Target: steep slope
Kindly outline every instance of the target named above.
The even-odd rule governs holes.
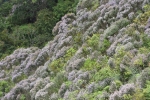
[[[57,23],[53,30],[55,37],[53,41],[51,41],[42,49],[34,47],[25,49],[22,48],[15,51],[11,55],[0,61],[0,99],[3,100],[149,100],[150,96],[150,63],[150,56],[149,23],[148,19],[150,14],[149,0],[86,0],[80,0],[77,7],[76,15],[71,13],[64,16],[61,21]]]

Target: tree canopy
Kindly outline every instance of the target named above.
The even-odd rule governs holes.
[[[19,47],[24,47],[37,46],[41,48],[42,47],[46,44],[45,43],[53,38],[52,31],[52,30],[56,23],[57,22],[61,19],[62,16],[69,12],[75,12],[75,6],[77,5],[78,1],[79,0],[0,0],[0,58],[10,53],[15,49]]]

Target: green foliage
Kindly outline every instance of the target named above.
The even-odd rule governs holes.
[[[68,88],[69,88],[69,87],[72,83],[72,81],[66,81],[65,84]]]
[[[88,0],[83,0],[78,3],[81,5],[78,5],[82,8],[87,8],[89,10],[95,10],[98,6],[99,8],[99,0],[94,0],[86,1]]]
[[[94,74],[91,80],[92,81],[97,81],[95,82],[102,81],[104,79],[108,78],[112,78],[116,76],[115,72],[108,67],[105,67],[103,68]]]
[[[107,92],[109,92],[109,90],[110,86],[106,86],[103,90]]]
[[[125,56],[126,52],[123,46],[118,46],[118,47],[114,56],[115,62],[116,67],[119,67],[121,62],[122,61],[124,56]]]
[[[133,97],[129,94],[124,94],[123,96],[123,100],[131,100],[132,98]]]
[[[71,57],[75,54],[76,50],[75,48],[71,47],[72,48],[68,49],[65,55],[65,59],[66,61],[70,59],[70,57]]]
[[[132,96],[132,100],[146,100],[144,96],[143,91],[140,89],[136,89],[136,91]]]
[[[102,68],[107,66],[108,59],[107,56],[103,56],[100,61],[95,60],[97,59],[92,59],[88,58],[86,59],[83,65],[82,70],[97,70],[98,71]]]
[[[116,85],[116,86],[117,89],[120,90],[118,89],[122,86],[122,82],[120,80],[116,80],[114,81]]]
[[[56,22],[53,18],[53,13],[48,9],[43,9],[39,11],[38,14],[37,19],[35,23],[35,25],[39,34],[48,34],[49,35],[49,39],[52,34],[50,34],[52,30],[52,29],[54,26]]]
[[[88,47],[89,46],[93,48],[93,50],[98,50],[102,53],[104,53],[106,50],[110,45],[110,44],[109,40],[105,39],[104,38],[103,42],[100,43],[100,34],[93,34],[93,36],[87,40]]]
[[[147,81],[146,87],[147,88],[143,89],[143,93],[146,100],[149,100],[150,98],[150,81]]]
[[[132,72],[129,68],[125,67],[127,68],[123,69],[122,70],[120,73],[120,80],[123,82],[127,82],[130,78],[132,76]]]
[[[13,46],[13,42],[11,41],[13,41],[9,36],[9,34],[7,30],[2,30],[4,31],[0,32],[0,40],[2,44],[1,43],[0,50],[0,59],[4,58],[6,56],[11,53],[12,53],[12,51],[16,48]]]
[[[100,95],[102,95],[103,92],[102,91],[98,91],[90,94],[85,95],[85,98],[88,98],[85,100],[97,100],[97,96]]]
[[[78,0],[41,0],[6,0],[8,1],[1,0],[0,3],[0,40],[2,44],[0,46],[0,58],[4,57],[9,54],[12,53],[13,50],[19,47],[24,47],[37,46],[41,48],[42,47],[46,44],[45,43],[53,38],[52,31],[52,30],[55,25],[61,18],[63,16],[67,13],[70,12],[75,12],[75,8],[78,2]]]
[[[1,5],[0,6],[0,15],[4,17],[7,17],[8,16],[10,11],[11,11],[12,7],[12,3],[6,2],[5,2]]]
[[[85,61],[83,67],[81,68],[85,70],[89,70],[98,69],[96,70],[101,69],[101,67],[99,63],[95,60],[93,59],[87,58]]]
[[[93,34],[93,36],[87,41],[88,45],[94,49],[98,48],[98,46],[100,38],[100,34]]]
[[[79,90],[76,90],[72,91],[70,94],[69,92],[68,99],[69,100],[76,100],[76,98],[79,92]]]
[[[55,73],[56,73],[63,69],[64,64],[65,64],[63,60],[60,58],[56,60],[54,60],[54,61],[50,63],[49,68],[49,70]]]
[[[75,6],[77,5],[78,1],[79,0],[58,0],[58,1],[57,5],[53,7],[54,17],[55,15],[56,21],[60,20],[61,17],[65,14],[69,12],[75,12]]]
[[[91,11],[92,10],[94,10],[99,7],[99,0],[94,0],[92,3]]]
[[[77,49],[75,49],[72,47],[67,50],[65,55],[64,56],[53,61],[49,64],[49,69],[48,67],[49,71],[55,72],[54,73],[54,75],[60,71],[64,69],[63,68],[69,59],[75,54],[76,50]]]
[[[144,65],[143,60],[140,56],[138,59],[134,60],[133,64],[134,64],[135,67],[139,67]]]
[[[20,25],[30,23],[34,23],[36,20],[37,12],[43,9],[47,8],[51,10],[53,9],[51,8],[57,4],[52,0],[43,1],[39,0],[33,0],[35,1],[31,0],[26,1],[24,0],[17,0],[17,7],[15,11],[14,12],[14,13],[11,18],[11,23],[15,25],[18,24],[16,25]],[[31,8],[32,6],[32,10]],[[54,5],[51,5],[52,4]]]
[[[4,31],[5,26],[4,21],[5,23],[5,19],[1,16],[0,17],[0,33],[3,29]]]
[[[26,98],[24,94],[23,93],[20,97],[20,100],[26,100]]]
[[[147,48],[149,48],[150,46],[150,40],[149,36],[148,36],[144,34],[142,37],[143,42],[143,46]]]
[[[118,31],[120,29],[126,26],[130,23],[128,19],[124,18],[122,19],[121,19],[112,24],[111,26],[104,31],[105,37],[116,34]]]
[[[73,38],[75,43],[73,43],[77,46],[78,45],[82,45],[82,34],[80,33],[75,33],[77,34],[73,35],[74,37]]]
[[[51,79],[53,83],[53,84],[50,90],[49,91],[50,94],[58,92],[58,90],[59,90],[61,85],[63,84],[61,83],[65,83],[67,80],[67,79],[64,72],[62,71],[58,73],[57,74],[53,79],[54,80]]]
[[[150,6],[149,5],[145,5],[144,10],[145,8],[145,12],[144,13],[140,13],[139,16],[136,17],[134,21],[136,23],[142,25],[146,25],[148,19],[150,15]]]
[[[105,53],[107,49],[111,44],[109,41],[110,40],[105,39],[104,39],[102,44],[101,42],[101,45],[99,49],[100,49],[101,53]]]
[[[0,97],[5,95],[5,93],[9,92],[12,86],[12,84],[10,82],[2,80],[1,82],[0,80]]]
[[[35,28],[30,24],[26,24],[28,25],[24,25],[17,27],[15,27],[14,31],[11,38],[14,39],[15,38],[14,42],[13,40],[15,46],[22,46],[29,47],[34,44],[33,39],[34,38],[36,34],[35,33]]]

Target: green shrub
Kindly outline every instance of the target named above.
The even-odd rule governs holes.
[[[70,100],[76,100],[76,98],[79,92],[79,90],[73,90],[75,91],[71,91],[69,94],[67,99]]]
[[[87,99],[88,100],[97,100],[98,98],[97,97],[98,95],[102,95],[103,92],[102,91],[98,91],[90,94],[88,94],[85,96]]]
[[[79,2],[79,6],[82,8],[87,8],[89,10],[95,10],[98,6],[99,8],[99,2],[100,4],[99,0],[89,0],[91,1],[87,0],[83,0]]]
[[[140,25],[146,25],[148,19],[150,15],[150,9],[149,11],[150,7],[149,5],[145,5],[144,7],[145,11],[144,13],[140,13],[139,16],[137,16],[134,21],[134,22]]]
[[[15,27],[13,34],[11,36],[12,39],[15,39],[13,41],[15,46],[23,46],[28,47],[33,45],[33,38],[34,38],[36,34],[35,33],[35,28],[30,24],[26,24],[28,25],[24,25],[17,27]]]
[[[51,81],[51,85],[48,91],[49,95],[51,95],[53,93],[57,93],[63,83],[67,82],[67,77],[66,79],[65,72],[63,71],[58,72],[55,76],[51,76],[51,80],[50,78]]]
[[[142,38],[143,42],[143,46],[147,48],[150,48],[150,40],[149,36],[145,35],[143,35]]]
[[[146,87],[147,88],[143,89],[143,93],[146,100],[150,100],[150,81],[147,81]]]
[[[133,97],[129,94],[124,94],[123,96],[123,100],[131,100],[132,98]]]
[[[20,97],[20,100],[26,100],[26,98],[24,94],[23,93]]]
[[[130,79],[132,75],[132,71],[127,67],[125,65],[125,68],[120,68],[120,79],[122,82],[126,82]]]
[[[136,91],[132,96],[132,100],[146,100],[144,96],[143,91],[140,89],[136,89]]]
[[[7,17],[9,14],[12,8],[12,3],[8,2],[4,2],[1,6],[0,4],[0,12],[3,17]]]
[[[107,92],[109,92],[109,90],[110,86],[106,86],[103,90]]]
[[[66,81],[65,84],[67,87],[68,89],[72,83],[72,81]]]
[[[94,50],[98,50],[102,53],[104,53],[106,50],[110,45],[110,44],[109,40],[105,39],[104,38],[103,42],[100,43],[100,34],[93,34],[93,36],[87,40],[87,42],[88,46],[92,47]]]
[[[144,65],[142,57],[137,58],[139,59],[134,60],[133,65],[136,67],[144,66]]]
[[[49,38],[52,37],[51,30],[52,32],[53,27],[54,27],[56,22],[55,21],[53,18],[53,13],[48,9],[43,9],[39,11],[37,17],[37,19],[35,23],[36,28],[39,34],[48,34]]]
[[[2,80],[1,82],[0,80],[0,97],[5,95],[5,93],[9,92],[12,87],[13,84],[10,82]]]
[[[139,53],[144,54],[148,54],[150,50],[148,50],[150,49],[146,47],[142,47],[140,48],[139,49]]]
[[[88,46],[92,47],[93,49],[97,49],[98,47],[98,46],[100,39],[100,34],[93,34],[93,35],[87,42]]]
[[[101,67],[99,63],[95,60],[93,59],[87,58],[85,61],[83,67],[81,68],[85,70],[89,70],[98,69],[96,70],[101,69]]]
[[[114,56],[115,62],[116,67],[119,67],[121,62],[122,61],[124,56],[125,56],[126,52],[123,46],[118,46],[116,52]]]
[[[75,48],[71,47],[72,48],[68,49],[65,55],[66,56],[64,56],[66,61],[70,59],[75,53],[77,50]]]
[[[62,58],[58,58],[60,59],[57,59],[53,61],[49,64],[49,69],[47,70],[54,72],[54,74],[58,72],[63,69],[64,64],[65,64],[63,59]]]
[[[54,75],[60,71],[64,69],[63,68],[69,59],[75,54],[76,50],[77,49],[75,49],[72,47],[67,50],[65,55],[64,56],[57,59],[56,59],[49,64],[49,66],[48,70],[53,72],[54,74]]]
[[[93,75],[91,81],[97,81],[95,82],[102,81],[103,79],[110,78],[115,78],[116,74],[113,70],[108,67],[105,67],[103,68],[97,72]]]
[[[129,24],[129,20],[125,18],[124,18],[122,19],[121,19],[112,24],[111,26],[104,31],[105,37],[116,34],[119,30],[120,29],[128,25]]]
[[[59,89],[62,84],[63,83],[67,81],[67,79],[64,72],[62,71],[58,73],[57,74],[54,79],[55,80],[53,80],[56,88]]]
[[[102,43],[100,44],[102,44],[99,49],[100,49],[101,54],[102,53],[105,53],[107,49],[111,44],[110,44],[109,40],[105,39],[104,39]]]
[[[122,82],[120,80],[116,80],[114,81],[116,85],[116,86],[117,89],[120,90],[118,89],[122,86]]]
[[[55,18],[56,22],[59,21],[62,16],[69,12],[75,12],[75,8],[78,2],[78,0],[58,0],[58,1],[57,5],[53,7],[53,11]]]
[[[82,45],[82,34],[80,33],[75,33],[77,34],[73,35],[74,37],[73,38],[76,46],[77,45]]]
[[[45,1],[37,0],[26,0],[28,1],[22,0],[0,0],[0,41],[3,41],[4,43],[4,47],[0,46],[0,50],[1,54],[0,53],[0,58],[5,55],[12,53],[14,49],[18,48],[19,47],[24,47],[37,46],[41,48],[45,45],[45,43],[53,38],[52,32],[51,32],[57,21],[58,22],[61,18],[63,16],[69,12],[75,12],[76,9],[75,8],[78,2],[78,0],[43,0]]]

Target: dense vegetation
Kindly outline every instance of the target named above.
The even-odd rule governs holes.
[[[56,23],[57,22],[60,20],[63,15],[69,12],[75,12],[75,7],[78,1],[79,0],[0,0],[0,58],[2,58],[9,54],[14,50],[17,48],[22,47],[30,47],[32,46],[43,47],[45,43],[53,38],[52,31],[52,30]]]
[[[64,14],[70,12],[75,12],[74,6],[78,3],[74,0],[31,0],[33,1],[25,0],[5,0],[1,1],[1,8],[0,45],[0,52],[2,58],[17,48],[21,48],[16,50],[9,56],[4,59],[0,60],[0,100],[150,100],[150,2],[147,0],[79,0],[76,15],[72,14],[67,14],[61,19]],[[55,31],[53,31],[56,36],[53,38],[52,30],[53,26]],[[60,19],[62,21],[58,24],[54,26]],[[49,40],[52,40],[46,44],[44,43]],[[19,47],[30,47],[25,49]],[[37,46],[41,48],[33,47],[29,46]],[[41,47],[45,44],[44,48]]]

